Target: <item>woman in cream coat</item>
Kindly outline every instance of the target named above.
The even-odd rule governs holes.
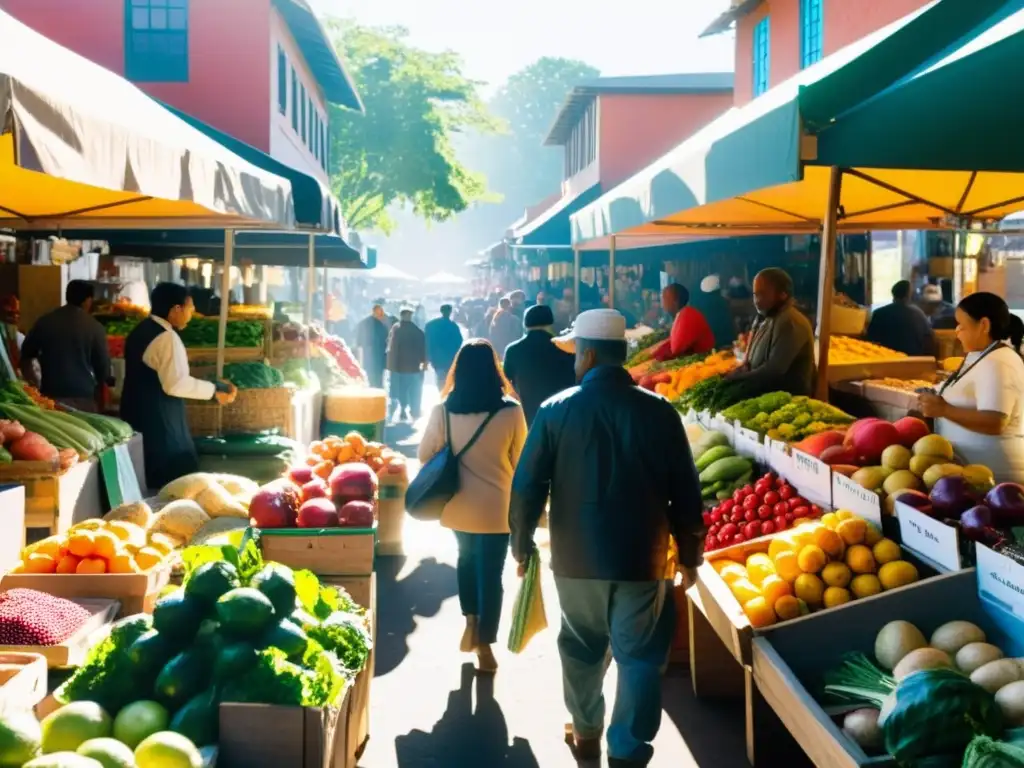
[[[509,544],[508,512],[513,474],[525,441],[527,428],[522,407],[508,396],[511,388],[501,369],[493,347],[486,340],[467,341],[458,352],[442,392],[443,402],[431,412],[418,452],[420,461],[424,463],[444,449],[447,439],[446,420],[450,425],[452,451],[459,456],[459,491],[444,505],[440,523],[455,532],[458,546],[457,573],[460,603],[467,625],[459,648],[465,652],[477,652],[479,671],[491,673],[498,669],[491,645],[496,642],[503,598],[502,577]]]

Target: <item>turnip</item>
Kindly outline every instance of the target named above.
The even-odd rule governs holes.
[[[958,669],[966,674],[970,675],[976,670],[992,661],[1003,658],[1004,654],[997,646],[988,643],[974,642],[964,646],[956,653],[955,662]]]
[[[905,621],[892,621],[884,626],[876,637],[874,652],[876,659],[883,668],[891,671],[910,652],[926,646],[927,642],[922,632],[914,625]]]
[[[870,708],[862,708],[849,713],[844,717],[842,729],[853,741],[866,751],[878,751],[884,746],[884,735],[878,723],[879,719],[879,710]]]
[[[1015,728],[1024,725],[1024,680],[1018,680],[999,689],[995,694],[995,699],[1001,710],[1008,728]]]
[[[915,650],[907,654],[896,666],[893,671],[893,676],[898,681],[917,671],[940,668],[953,668],[953,662],[947,653],[936,648],[925,647]]]
[[[1004,658],[987,663],[973,672],[970,676],[972,682],[993,694],[1005,687],[1024,678],[1024,665],[1021,660]]]
[[[932,647],[943,651],[952,657],[956,655],[959,650],[970,643],[985,642],[986,638],[985,632],[977,626],[967,621],[951,621],[937,628],[932,635],[929,643]]]

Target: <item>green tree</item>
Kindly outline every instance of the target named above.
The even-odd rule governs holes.
[[[350,70],[366,108],[365,116],[331,107],[331,183],[348,225],[354,229],[377,229],[389,233],[395,224],[388,210],[403,206],[427,221],[442,222],[467,209],[473,202],[489,199],[485,177],[465,166],[458,158],[452,143],[454,135],[469,131],[485,135],[501,130],[501,123],[492,117],[478,94],[479,84],[465,77],[459,57],[451,52],[431,53],[409,45],[407,31],[399,27],[367,27],[335,20],[330,23],[336,48]]]

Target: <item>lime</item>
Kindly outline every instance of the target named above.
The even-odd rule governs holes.
[[[47,716],[41,723],[43,753],[48,754],[64,751],[74,751],[86,740],[110,736],[112,726],[110,717],[97,703],[85,701],[78,701],[70,703]]]
[[[91,758],[99,763],[105,768],[135,768],[136,766],[132,749],[114,738],[98,738],[87,741],[78,748],[77,754]]]
[[[186,737],[170,731],[164,731],[152,735],[145,739],[135,750],[135,758],[138,768],[202,768],[203,762],[201,754],[194,744]]]
[[[41,743],[41,726],[32,711],[25,710],[8,713],[4,713],[0,718],[0,766],[15,765],[19,766],[39,754]]]
[[[147,737],[168,727],[169,713],[162,705],[154,701],[141,700],[128,705],[120,711],[114,721],[113,728],[113,734],[114,738],[133,749]]]
[[[102,764],[91,758],[80,755],[74,752],[62,751],[57,753],[49,754],[36,758],[24,764],[21,768],[103,768]]]

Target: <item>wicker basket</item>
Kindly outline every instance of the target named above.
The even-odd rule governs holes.
[[[867,324],[868,316],[867,310],[862,308],[854,309],[833,304],[831,312],[831,333],[842,335],[858,336],[864,332]]]
[[[214,403],[187,403],[186,409],[190,430],[193,436],[219,435],[226,433],[255,433],[270,430],[276,430],[286,437],[294,437],[295,430],[293,420],[292,398],[293,392],[292,388],[281,387],[277,388],[239,390],[235,402],[224,407]]]

